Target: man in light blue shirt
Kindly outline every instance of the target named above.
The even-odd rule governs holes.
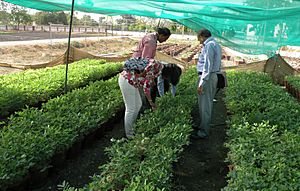
[[[209,131],[211,120],[213,105],[213,99],[215,95],[217,87],[217,80],[218,82],[217,73],[220,71],[221,63],[222,50],[220,46],[211,35],[210,31],[206,29],[201,29],[197,35],[198,40],[203,46],[202,50],[199,56],[199,59],[197,65],[197,70],[199,78],[197,85],[197,91],[199,110],[199,117],[200,123],[198,127],[197,135],[192,135],[192,138],[196,139],[203,138],[207,138],[209,134]]]

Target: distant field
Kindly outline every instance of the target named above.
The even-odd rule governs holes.
[[[46,31],[47,32],[37,31],[33,32],[23,31],[0,31],[0,42],[11,41],[35,40],[44,39],[48,39],[52,38],[53,39],[62,38],[66,38],[68,37],[68,33],[66,32],[52,32],[50,35],[50,32]],[[105,33],[93,33],[89,32],[87,33],[83,33],[73,32],[72,35],[72,37],[87,37],[100,36],[104,36],[107,34]]]

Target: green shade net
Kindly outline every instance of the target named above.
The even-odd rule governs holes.
[[[207,28],[218,38],[222,45],[226,46],[241,52],[251,54],[264,54],[271,55],[282,46],[287,45],[296,46],[300,46],[300,0],[226,0],[222,1],[212,0],[208,1],[200,0],[111,0],[75,0],[75,10],[84,12],[97,13],[109,15],[116,15],[127,14],[168,19],[175,21],[196,31],[202,28]],[[7,2],[26,7],[46,11],[70,11],[72,0],[4,0]]]

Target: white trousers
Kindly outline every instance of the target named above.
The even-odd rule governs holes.
[[[142,105],[142,102],[140,94],[138,88],[136,88],[130,84],[128,82],[123,76],[119,75],[119,79],[118,82],[122,93],[123,99],[125,103],[125,109],[124,126],[126,135],[128,138],[133,137],[134,134],[133,129],[133,125],[136,120],[137,117],[139,112]]]

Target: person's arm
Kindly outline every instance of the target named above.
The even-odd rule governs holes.
[[[161,98],[164,94],[164,80],[162,76],[163,75],[159,75],[157,79],[157,88],[160,96]]]
[[[213,64],[214,50],[212,45],[211,44],[207,44],[203,51],[205,51],[204,58],[204,62],[203,71],[200,80],[198,88],[199,87],[201,86],[203,89],[203,87],[208,80],[210,76],[211,71]]]
[[[145,94],[145,96],[147,99],[152,109],[152,110],[156,110],[157,108],[156,104],[154,103],[152,99],[150,94]]]
[[[146,74],[145,77],[143,88],[145,95],[151,106],[154,111],[156,108],[156,104],[152,101],[150,92],[150,88],[153,84],[154,83],[154,79],[158,77],[161,73],[163,67],[162,64],[159,64],[154,60],[153,59],[145,69]]]

